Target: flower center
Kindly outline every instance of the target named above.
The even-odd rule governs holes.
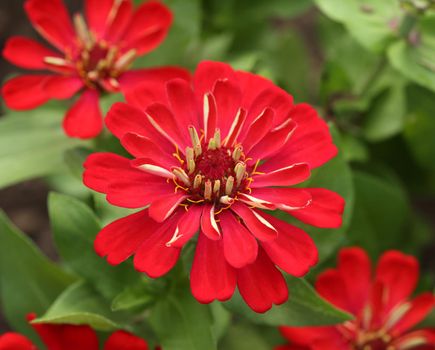
[[[74,22],[77,39],[77,47],[66,52],[65,58],[53,57],[45,57],[43,61],[54,70],[63,73],[70,74],[76,71],[88,87],[98,89],[102,91],[115,92],[119,90],[118,76],[127,69],[136,57],[136,51],[133,49],[126,52],[120,52],[119,48],[115,45],[109,45],[105,40],[97,40],[92,32],[90,32],[82,15],[78,14],[74,18]]]
[[[231,205],[239,192],[250,191],[249,186],[252,180],[249,175],[253,171],[247,171],[247,165],[241,146],[227,147],[221,144],[220,135],[220,131],[216,130],[213,138],[211,138],[207,144],[199,138],[197,131],[194,127],[190,127],[189,130],[192,141],[192,147],[187,147],[184,158],[180,157],[177,152],[175,155],[180,162],[180,167],[176,167],[171,169],[176,177],[175,181],[177,186],[190,194],[189,202],[200,202],[205,201],[212,202],[216,204]]]
[[[366,333],[361,335],[360,341],[357,342],[359,343],[355,346],[355,350],[391,350],[390,341],[391,343],[391,338],[388,334]]]

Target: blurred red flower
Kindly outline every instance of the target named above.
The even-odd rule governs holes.
[[[92,327],[81,325],[51,324],[33,323],[31,324],[47,348],[47,350],[99,350],[99,345],[98,337]],[[149,350],[148,345],[143,339],[139,338],[134,335],[124,331],[115,331],[106,341],[103,348],[105,350]],[[0,350],[37,350],[37,348],[31,341],[21,334],[15,333],[6,333],[0,336]],[[33,314],[29,314],[28,319],[30,322],[37,317]]]
[[[323,297],[336,306],[354,315],[356,319],[336,326],[300,328],[290,327],[281,327],[281,333],[293,344],[277,347],[276,350],[407,350],[435,350],[435,329],[414,329],[412,328],[425,318],[435,306],[435,296],[431,293],[424,293],[411,300],[410,296],[416,286],[419,274],[418,262],[414,257],[403,254],[397,251],[388,251],[380,258],[373,279],[369,257],[363,250],[358,248],[349,248],[341,250],[339,257],[338,268],[326,270],[317,278],[316,289]]]
[[[96,252],[113,264],[118,264],[134,254],[134,267],[152,277],[158,277],[167,273],[177,262],[181,248],[200,230],[190,277],[192,293],[200,302],[208,303],[216,299],[223,301],[231,298],[237,284],[242,297],[254,311],[263,312],[287,300],[288,292],[286,282],[277,267],[294,276],[303,276],[317,262],[318,256],[314,242],[304,231],[268,214],[262,210],[282,210],[302,221],[315,226],[335,228],[341,226],[344,201],[338,194],[322,188],[290,188],[309,178],[311,170],[330,160],[337,152],[327,126],[312,107],[305,104],[293,105],[292,97],[269,81],[253,74],[233,70],[228,64],[204,61],[197,68],[192,85],[178,78],[165,84],[149,83],[127,94],[127,103],[114,104],[106,119],[107,126],[135,159],[131,160],[112,153],[97,153],[90,156],[85,163],[84,183],[92,189],[107,194],[107,200],[114,205],[130,208],[148,208],[111,223],[100,232],[95,243]]]
[[[155,49],[165,39],[172,21],[172,14],[166,6],[157,1],[146,2],[134,10],[132,0],[85,0],[85,18],[80,14],[75,14],[72,23],[66,8],[61,0],[26,0],[25,9],[30,20],[35,28],[54,48],[48,48],[31,39],[18,36],[10,38],[5,45],[3,56],[12,63],[23,68],[37,70],[49,70],[50,74],[21,75],[6,82],[1,92],[8,107],[19,110],[24,110],[36,108],[50,99],[68,99],[80,92],[80,97],[66,114],[63,125],[66,133],[71,137],[90,138],[97,136],[101,131],[103,124],[98,100],[102,93],[124,91],[144,80],[164,80],[176,77],[188,78],[188,73],[184,69],[171,67],[131,70],[129,68],[134,59]]]

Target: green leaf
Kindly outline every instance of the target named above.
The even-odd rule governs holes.
[[[218,349],[223,350],[269,350],[274,347],[268,342],[260,331],[264,330],[263,326],[260,330],[259,327],[251,324],[243,323],[241,324],[236,324],[231,327],[220,344],[219,345]]]
[[[397,249],[407,249],[407,233],[410,215],[410,209],[405,192],[401,187],[399,183],[362,172],[354,171],[355,189],[355,206],[354,213],[351,224],[349,228],[349,239],[351,244],[354,244],[366,249],[375,257],[379,256],[384,250],[396,248]]]
[[[409,114],[407,118],[404,133],[405,139],[415,158],[419,165],[423,168],[435,172],[435,138],[433,137],[435,134],[435,106],[434,104],[435,94],[428,90],[416,86],[412,86],[407,89],[408,103],[410,106]]]
[[[155,306],[152,310],[149,321],[160,341],[162,348],[166,350],[211,350],[216,349],[216,341],[213,330],[212,316],[208,305],[204,305],[197,302],[191,294],[189,286],[186,283],[182,285],[176,285],[169,294],[165,295]]]
[[[133,285],[127,287],[113,299],[111,307],[113,311],[133,309],[138,307],[144,308],[149,305],[155,302],[157,298],[157,295],[149,284],[149,280],[144,278],[144,279]]]
[[[271,310],[263,314],[256,313],[249,308],[243,300],[239,293],[235,293],[231,300],[224,304],[230,311],[243,316],[248,320],[254,323],[263,324],[274,326],[286,325],[291,326],[317,326],[338,324],[346,321],[352,319],[352,316],[336,308],[320,297],[311,286],[303,278],[287,277],[289,292],[289,300],[284,304],[277,306],[273,306]]]
[[[84,172],[83,164],[86,159],[93,151],[89,149],[84,147],[74,147],[76,148],[66,150],[64,154],[64,159],[72,174],[78,179],[82,182],[83,170]]]
[[[382,91],[383,92],[372,101],[371,109],[365,117],[363,131],[366,138],[371,141],[380,141],[401,132],[404,126],[406,111],[406,101],[405,84],[403,80],[393,81],[390,87]]]
[[[62,291],[75,280],[73,277],[67,274],[44,256],[28,238],[15,227],[11,223],[4,214],[0,211],[0,281],[1,301],[4,313],[11,327],[18,331],[27,335],[31,334],[30,328],[27,324],[25,317],[28,313],[34,312],[38,314],[42,314]]]
[[[435,14],[421,18],[414,33],[415,37],[409,41],[400,41],[392,45],[388,51],[388,56],[391,64],[402,74],[409,79],[435,92],[435,63],[433,58],[435,57]]]
[[[332,19],[345,25],[350,34],[365,47],[374,51],[382,51],[386,46],[394,37],[394,27],[392,23],[397,21],[400,22],[401,14],[399,1],[395,0],[348,0],[344,1],[340,0],[315,0],[316,3],[325,14]]]
[[[354,202],[354,188],[351,170],[344,158],[341,145],[341,137],[333,126],[331,130],[335,142],[339,148],[339,152],[337,156],[321,167],[313,171],[310,179],[302,184],[300,187],[325,188],[338,193],[345,199],[346,205],[343,217],[343,225],[338,229],[328,229],[318,228],[304,224],[285,212],[277,211],[271,213],[275,216],[305,230],[314,240],[319,251],[320,261],[326,260],[346,239],[346,233],[352,217]]]
[[[18,182],[37,177],[59,173],[65,171],[63,159],[63,154],[65,150],[84,142],[76,139],[68,138],[64,133],[61,127],[61,119],[65,111],[60,109],[48,108],[41,108],[36,111],[29,111],[25,113],[12,112],[0,120],[0,169],[6,169],[0,173],[0,188],[11,185]]]
[[[68,196],[55,193],[50,193],[48,202],[49,212],[55,242],[61,256],[66,266],[71,269],[74,273],[80,276],[86,280],[92,285],[104,296],[110,300],[124,289],[126,285],[137,280],[139,276],[132,267],[127,264],[116,266],[109,265],[106,260],[98,256],[95,252],[93,246],[96,234],[100,231],[101,227],[97,218],[90,208],[80,201],[74,198]]]
[[[120,326],[110,318],[112,314],[107,304],[91,286],[79,281],[70,287],[61,294],[43,316],[33,321],[36,323],[73,324],[78,325],[85,324],[102,331],[108,331],[121,328]]]

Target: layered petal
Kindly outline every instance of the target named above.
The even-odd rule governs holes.
[[[100,38],[104,35],[108,21],[109,15],[115,5],[115,0],[85,0],[85,10],[87,21],[91,30]]]
[[[142,339],[130,333],[123,331],[116,331],[108,338],[104,345],[104,350],[149,350],[147,343]]]
[[[338,269],[345,285],[349,301],[352,314],[359,315],[365,305],[368,302],[371,283],[371,265],[370,260],[366,252],[360,248],[355,247],[343,249],[339,252],[339,265]]]
[[[224,253],[225,257],[229,264],[236,268],[241,268],[254,262],[257,258],[258,246],[257,242],[253,235],[230,213],[225,211],[219,215],[220,223],[221,229],[222,227]]]
[[[312,201],[312,194],[305,189],[291,188],[257,188],[252,190],[251,196],[268,202],[274,204],[275,207],[285,211],[290,211],[292,212],[298,209],[304,208],[311,205]]]
[[[394,335],[399,335],[415,326],[425,318],[435,307],[435,294],[427,292],[420,295],[411,301],[398,306],[392,310],[387,321],[387,328],[391,330]]]
[[[197,300],[203,303],[209,303],[215,300],[224,301],[230,299],[234,292],[236,285],[236,272],[234,268],[229,265],[224,256],[223,249],[223,245],[222,241],[215,241],[208,239],[205,235],[201,233],[198,238],[196,249],[190,275],[190,281],[192,293]]]
[[[182,127],[199,125],[199,111],[198,111],[193,91],[189,82],[185,80],[181,79],[175,79],[166,83],[167,94],[169,102],[170,107],[175,117],[179,122]]]
[[[260,248],[258,252],[258,256],[255,262],[242,268],[237,270],[237,284],[241,295],[247,304],[255,311],[261,313],[265,312],[271,308],[273,304],[278,305],[284,303],[288,297],[288,289],[285,281],[281,273],[276,268],[267,256],[265,252]]]
[[[244,224],[253,235],[258,239],[262,241],[268,241],[276,239],[278,233],[276,228],[266,219],[258,212],[250,208],[246,205],[237,201],[236,203],[231,206],[231,210],[237,214],[243,221]]]
[[[63,51],[64,50],[72,45],[75,36],[73,27],[68,13],[66,8],[61,0],[27,0],[24,7],[29,18],[33,25],[43,37],[59,49]]]
[[[151,234],[147,235],[140,246],[137,250],[133,261],[135,269],[141,272],[146,273],[149,277],[154,278],[160,277],[170,271],[175,266],[181,251],[179,248],[168,246],[166,243],[170,240],[183,212],[179,211],[173,215],[170,220],[166,220],[163,224],[158,224],[157,228]]]
[[[148,209],[147,211],[146,209],[117,220],[104,227],[98,234],[94,243],[94,247],[97,254],[102,257],[107,256],[107,261],[113,265],[119,264],[129,258],[147,238],[155,234],[160,225],[149,217]]]
[[[283,168],[264,174],[256,175],[253,177],[254,181],[250,185],[251,188],[272,187],[277,186],[290,186],[298,184],[306,180],[310,177],[310,169],[308,165],[304,163],[299,163],[301,164],[296,164]]]
[[[352,308],[352,304],[349,299],[349,296],[347,291],[345,282],[342,276],[337,269],[327,269],[319,275],[314,286],[319,294],[331,303],[337,307],[349,312],[351,312]]]
[[[52,77],[49,75],[22,75],[9,80],[2,86],[2,95],[7,106],[12,109],[21,110],[27,110],[35,108],[43,104],[51,98],[43,88],[46,80]]]
[[[382,255],[377,266],[375,280],[382,285],[385,293],[384,302],[385,311],[388,311],[399,303],[407,299],[413,291],[415,289],[419,274],[419,265],[417,260],[413,256],[406,255],[398,251],[388,251]]]
[[[314,108],[306,104],[301,104],[294,106],[288,117],[297,125],[294,132],[288,142],[285,146],[286,152],[278,154],[272,157],[259,167],[259,171],[266,172],[272,171],[286,166],[290,164],[299,163],[308,163],[311,169],[318,167],[322,165],[334,157],[337,153],[337,147],[332,143],[332,139],[327,125],[318,115]]]
[[[202,208],[199,206],[191,206],[178,222],[177,226],[170,240],[165,245],[172,247],[177,247],[181,248],[185,244],[197,233],[200,227]]]
[[[43,59],[48,56],[51,57],[57,57],[58,53],[38,43],[38,42],[28,38],[19,36],[15,36],[8,39],[3,50],[3,57],[13,64],[26,69],[46,69],[47,67]]]
[[[118,79],[122,92],[126,94],[132,91],[136,88],[140,87],[140,85],[146,82],[149,83],[159,84],[162,88],[163,83],[173,79],[181,79],[186,81],[190,81],[190,75],[189,71],[183,68],[179,67],[166,66],[166,67],[135,69],[129,70],[121,74],[121,75]],[[152,102],[160,102],[159,100]]]
[[[133,133],[147,138],[151,140],[166,153],[171,154],[175,151],[174,146],[153,127],[150,122],[145,113],[138,109],[130,105],[123,103],[115,103],[109,111],[105,120],[106,125],[113,134],[120,139],[127,133]]]
[[[66,134],[71,137],[75,137],[84,139],[96,137],[101,131],[103,127],[103,118],[99,104],[99,93],[95,90],[85,90],[67,113],[63,122],[63,127]]]
[[[263,248],[273,263],[286,272],[294,276],[301,277],[308,273],[309,269],[315,265],[318,261],[318,253],[314,242],[308,234],[302,230],[296,227],[265,213],[261,213],[261,216],[270,222],[277,231],[277,237],[273,240],[260,242]]]
[[[51,98],[62,99],[66,99],[70,98],[82,88],[84,84],[81,78],[77,76],[68,76],[54,75],[47,79],[44,83],[43,87],[46,92]]]
[[[171,193],[161,196],[152,202],[149,209],[150,215],[154,220],[158,222],[162,222],[166,220],[179,206],[188,196],[181,191],[175,193]]]
[[[322,188],[305,188],[304,191],[310,194],[312,199],[311,203],[302,209],[289,211],[290,214],[303,222],[317,227],[326,228],[337,228],[341,226],[342,222],[342,216],[345,204],[344,199],[336,193]]]
[[[168,8],[158,1],[147,1],[137,8],[132,17],[128,27],[123,36],[123,40],[126,50],[133,48],[136,49],[138,55],[146,54],[156,48],[166,37],[172,22],[172,13]]]

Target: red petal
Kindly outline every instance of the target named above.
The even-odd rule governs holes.
[[[423,330],[418,330],[410,332],[399,337],[394,340],[391,345],[396,347],[397,349],[422,350],[435,350],[435,329],[425,329]],[[413,345],[416,340],[418,345],[409,347],[411,343]],[[424,342],[423,344],[420,342]]]
[[[153,50],[155,48],[165,39],[172,23],[172,14],[168,7],[161,3],[156,1],[150,1],[139,6],[132,17],[127,30],[123,36],[123,40],[128,48],[133,48],[137,49],[139,55],[142,55]]]
[[[217,224],[215,216],[215,209],[214,205],[208,204],[203,205],[203,210],[201,218],[201,229],[204,234],[210,239],[213,240],[220,240],[221,238],[221,233]]]
[[[310,169],[308,165],[304,163],[299,163],[301,164],[296,164],[267,173],[266,174],[254,175],[253,179],[254,179],[250,186],[252,188],[269,187],[276,186],[290,186],[298,184],[306,180],[310,177]]]
[[[164,150],[166,154],[171,154],[175,151],[174,146],[153,127],[150,123],[144,112],[128,104],[122,103],[115,103],[109,111],[105,120],[106,124],[109,129],[117,138],[122,139],[123,136],[128,133],[134,133],[148,138]]]
[[[399,335],[415,326],[420,322],[434,309],[435,303],[435,297],[433,293],[428,292],[418,296],[413,300],[409,302],[409,310],[397,320],[391,320],[391,318],[394,318],[395,311],[394,308],[390,314],[390,319],[392,322],[392,334]],[[387,327],[389,326],[387,321]],[[400,305],[397,307],[400,308]]]
[[[261,244],[268,256],[279,268],[292,275],[297,277],[301,277],[308,273],[311,267],[315,266],[318,261],[318,252],[315,243],[307,233],[300,229],[283,221],[263,213],[261,215],[273,225],[277,231],[277,238],[274,240],[263,242]]]
[[[283,124],[278,127],[273,129],[267,133],[265,137],[258,142],[250,151],[247,155],[255,161],[267,158],[273,155],[280,150],[281,150],[296,128],[296,124],[292,120],[288,120],[287,122]],[[293,163],[287,163],[286,166],[290,164],[295,164]]]
[[[284,303],[288,297],[288,289],[285,281],[281,273],[276,268],[261,248],[260,250],[259,248],[257,260],[252,264],[248,265],[241,269],[237,270],[237,283],[241,295],[247,304],[256,312],[262,313],[265,312],[271,308],[273,304],[278,305]]]
[[[389,310],[399,303],[407,299],[414,290],[415,289],[419,274],[419,265],[417,260],[413,257],[402,253],[398,251],[388,251],[381,256],[376,269],[376,276],[375,280],[382,284],[385,294],[384,298],[387,298],[385,304],[386,311]]]
[[[202,207],[197,205],[192,205],[188,210],[182,217],[179,221],[174,233],[173,234],[170,241],[166,242],[167,246],[182,248],[198,231],[200,227],[201,217],[202,211]]]
[[[327,125],[318,115],[314,108],[306,104],[295,105],[290,114],[291,119],[297,124],[297,128],[287,144],[285,154],[280,153],[270,159],[265,163],[259,167],[259,171],[267,172],[273,170],[284,167],[290,164],[299,163],[308,163],[312,169],[321,166],[332,158],[337,154],[337,148],[332,142],[332,138]]]
[[[311,204],[312,198],[311,193],[305,190],[307,189],[291,188],[257,188],[252,190],[252,196],[266,201],[274,204],[279,209],[293,213],[296,209],[308,207],[306,206]]]
[[[359,315],[361,310],[366,304],[369,298],[369,293],[371,282],[371,265],[370,260],[367,254],[364,250],[354,247],[356,248],[350,248],[342,249],[339,253],[339,263],[338,269],[344,281],[348,295],[351,311],[353,315]]]
[[[116,331],[106,341],[104,346],[104,350],[148,350],[148,346],[146,342],[142,339],[130,333],[123,331]]]
[[[163,196],[173,191],[173,186],[167,183],[165,179],[155,176],[148,176],[138,177],[135,179],[125,179],[119,176],[113,179],[112,179],[107,189],[107,194],[106,199],[110,204],[126,208],[142,208],[151,203],[159,199]]]
[[[219,215],[220,223],[222,229],[224,253],[225,257],[229,264],[236,268],[240,268],[245,266],[254,262],[257,257],[258,249],[258,245],[256,240],[252,234],[239,222],[236,219],[233,214],[225,211]]]
[[[103,117],[99,105],[99,95],[97,91],[93,90],[84,91],[77,101],[70,109],[67,113],[63,122],[63,126],[66,134],[71,137],[75,137],[84,139],[96,137],[101,132],[103,125]]]
[[[141,171],[134,168],[130,165],[130,160],[128,159],[113,153],[105,153],[102,152],[90,154],[84,164],[85,171],[83,177],[84,184],[94,190],[103,193],[107,193],[109,185],[115,181],[119,181],[119,179],[130,181],[138,181],[143,180],[144,184],[149,178],[149,176]]]
[[[315,288],[319,294],[335,306],[347,311],[351,313],[352,306],[346,288],[346,284],[338,270],[334,269],[328,269],[321,273],[318,277],[315,284]]]
[[[97,34],[97,38],[101,38],[105,32],[108,19],[110,13],[114,5],[115,0],[85,0],[85,9],[87,21],[91,30]]]
[[[277,126],[287,120],[289,113],[293,106],[293,97],[283,90],[272,84],[270,84],[268,88],[258,94],[256,98],[253,100],[251,105],[248,110],[249,114],[248,116],[248,120],[252,120],[262,113],[265,108],[270,108],[274,111],[275,117],[273,126]]]
[[[88,326],[84,326],[57,324],[51,324],[31,323],[32,327],[36,330],[42,340],[48,349],[77,350],[77,349],[84,350],[97,350],[99,345],[97,336],[94,330]]]
[[[48,56],[54,57],[58,57],[59,54],[38,43],[38,42],[28,38],[19,36],[15,36],[7,40],[3,52],[3,57],[13,64],[23,68],[32,69],[46,69],[47,67],[43,59]]]
[[[270,131],[273,121],[274,117],[274,113],[272,109],[266,108],[259,116],[255,118],[251,124],[249,124],[248,128],[245,134],[241,133],[240,139],[243,146],[243,149],[246,154],[249,153],[253,146],[263,139],[266,134]],[[245,122],[245,126],[248,124]]]
[[[280,327],[279,329],[282,335],[293,344],[304,345],[309,346],[313,344],[315,340],[322,339],[331,339],[342,335],[340,335],[335,327],[332,326],[328,327]]]
[[[133,13],[133,5],[131,0],[125,0],[117,3],[112,9],[109,18],[104,36],[104,39],[114,44],[118,44],[130,23]]]
[[[158,230],[154,230],[152,234],[147,236],[136,252],[134,259],[134,266],[138,271],[143,272],[152,278],[157,278],[167,273],[175,266],[181,251],[179,248],[169,247],[165,244],[170,240],[173,233],[180,218],[180,212],[178,212],[165,222],[166,223],[158,225]]]
[[[236,81],[235,73],[234,72],[230,65],[221,62],[203,61],[197,66],[193,79],[194,89],[198,102],[202,105],[204,94],[212,92],[216,81],[220,80],[225,81],[225,80]]]
[[[166,67],[150,68],[131,70],[129,70],[121,75],[118,80],[119,83],[123,92],[127,93],[138,87],[142,84],[146,82],[150,82],[159,84],[163,94],[164,83],[173,79],[181,79],[186,81],[190,81],[190,75],[189,71],[183,68],[179,67],[165,66]],[[164,102],[166,98],[165,95],[162,100],[156,99],[158,100],[153,99],[152,102]]]
[[[52,98],[61,99],[66,99],[70,98],[82,88],[84,84],[81,78],[77,76],[64,76],[56,75],[51,77],[46,80],[43,87],[46,91],[48,96]]]
[[[197,300],[203,303],[209,303],[216,299],[222,301],[230,299],[234,292],[236,284],[236,274],[234,269],[226,262],[223,252],[223,246],[222,241],[215,241],[208,239],[205,235],[200,234],[198,240],[190,275],[190,281],[192,293]]]
[[[236,203],[231,206],[231,210],[233,211],[241,218],[248,229],[256,238],[262,241],[267,241],[276,239],[277,235],[277,231],[270,222],[261,215],[256,211],[250,208],[246,205],[237,201]]]
[[[2,89],[2,95],[7,106],[12,109],[21,110],[27,110],[35,108],[47,102],[50,98],[47,93],[43,90],[43,86],[46,80],[52,76],[46,75],[22,75],[8,80],[4,85]]]
[[[149,209],[150,215],[154,220],[158,222],[162,222],[166,220],[178,207],[180,203],[181,203],[188,197],[184,191],[179,191],[181,192],[171,193],[164,196],[160,196],[160,198],[152,202]]]
[[[0,350],[37,350],[36,346],[32,344],[32,342],[22,335],[17,333],[8,332],[3,334],[0,337]]]
[[[304,188],[305,191],[311,194],[312,198],[311,204],[305,208],[288,212],[293,216],[305,223],[318,227],[327,228],[337,228],[341,226],[342,222],[342,216],[345,203],[343,198],[335,192],[320,188]]]
[[[227,137],[228,133],[233,122],[235,118],[238,113],[241,103],[242,94],[238,85],[235,81],[227,80],[219,80],[215,82],[212,93],[214,97],[216,102],[217,112],[217,116],[216,127],[220,129],[221,134],[223,138]],[[207,136],[209,137],[213,137],[214,132],[213,132]]]
[[[55,46],[61,50],[63,50],[72,45],[75,35],[71,20],[66,8],[61,0],[29,0],[25,3],[24,7],[30,20],[39,33],[43,36]]]
[[[164,104],[154,103],[146,108],[146,113],[150,121],[150,122],[157,131],[175,146],[183,153],[187,146],[191,145],[190,137],[189,135],[187,126],[182,124],[177,121],[175,117],[172,113]]]
[[[126,133],[121,139],[121,143],[126,150],[136,158],[149,158],[155,160],[164,167],[169,169],[173,166],[179,166],[180,164],[176,158],[169,154],[165,152],[157,145],[153,141],[146,137],[133,133]]]
[[[107,256],[107,260],[111,265],[116,265],[126,260],[134,253],[147,237],[154,235],[160,225],[149,217],[148,210],[143,210],[138,212],[117,220],[104,227],[98,234],[94,243],[95,250],[100,257]]]
[[[194,94],[190,84],[187,80],[177,79],[170,81],[166,84],[167,94],[168,98],[171,109],[175,117],[179,122],[180,125],[187,129],[187,127],[191,125],[195,126],[199,126],[199,114],[196,103]]]

